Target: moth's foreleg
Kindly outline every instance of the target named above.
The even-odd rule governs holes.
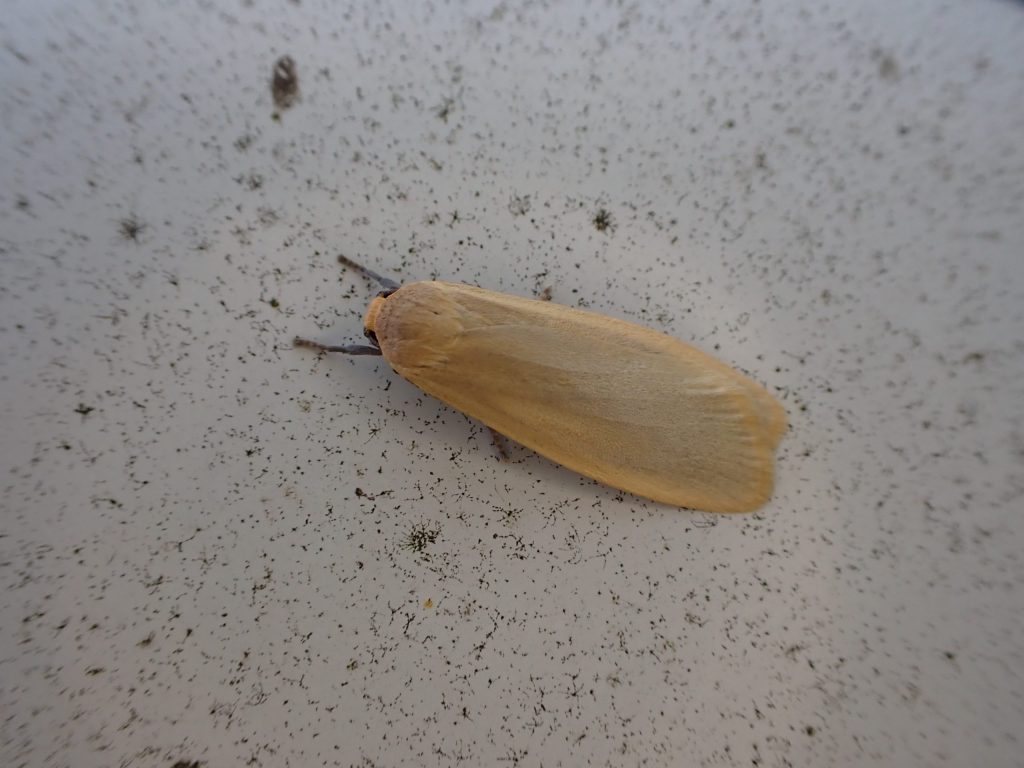
[[[505,436],[491,427],[487,427],[491,435],[493,445],[497,452],[500,460],[505,461],[509,460],[509,455],[508,455]]]

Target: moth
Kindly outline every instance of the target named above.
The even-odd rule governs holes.
[[[782,404],[761,385],[704,352],[663,333],[629,322],[550,302],[524,298],[457,283],[424,280],[401,285],[341,256],[339,262],[378,282],[384,288],[370,303],[364,318],[364,332],[371,343],[334,346],[296,337],[294,344],[323,352],[382,355],[395,372],[432,396],[545,457],[606,485],[663,503],[713,512],[750,512],[764,505],[773,494],[775,451],[788,423]]]

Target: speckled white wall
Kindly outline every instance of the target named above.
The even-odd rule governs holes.
[[[554,766],[1023,765],[1024,686],[1024,4],[1016,2],[421,2],[7,0],[0,23],[0,464],[3,494],[0,524],[0,761],[6,766]],[[756,516],[718,517],[660,506],[589,482],[518,447],[500,463],[485,430],[404,383],[377,358],[322,358],[290,348],[293,334],[357,341],[371,286],[335,264],[341,252],[405,280],[437,276],[595,309],[672,333],[747,371],[780,395],[790,414],[774,500]],[[299,98],[275,108],[270,75],[280,56],[294,59]]]

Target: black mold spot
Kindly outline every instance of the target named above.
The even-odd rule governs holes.
[[[134,215],[130,215],[120,221],[118,230],[120,235],[126,240],[138,242],[143,231],[147,226]]]
[[[609,232],[614,230],[614,222],[611,214],[606,208],[600,208],[597,212],[592,220],[594,227],[600,232]]]

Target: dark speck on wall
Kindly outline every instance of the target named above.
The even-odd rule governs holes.
[[[437,117],[446,123],[451,115],[455,105],[454,99],[447,97],[442,100],[440,105],[435,110]]]
[[[296,63],[290,55],[284,55],[277,60],[274,65],[271,82],[271,88],[274,105],[278,112],[282,112],[292,107],[298,100],[300,96],[299,79]]]
[[[876,48],[873,55],[878,65],[878,73],[880,78],[887,81],[895,81],[899,79],[900,75],[900,69],[897,61],[893,54]]]

